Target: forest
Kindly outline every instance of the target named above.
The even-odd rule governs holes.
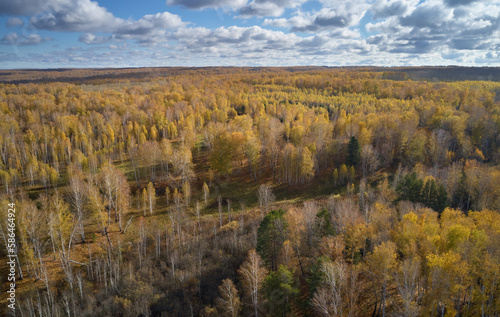
[[[8,239],[15,234],[16,264],[16,316],[481,316],[500,316],[500,84],[488,69],[454,69],[327,68],[317,67],[277,68],[218,68],[83,69],[39,71],[1,71],[0,79],[0,315],[8,316]],[[15,223],[6,210],[15,205]]]

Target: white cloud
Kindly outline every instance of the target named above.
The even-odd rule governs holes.
[[[216,8],[228,8],[237,9],[242,7],[246,5],[248,0],[166,0],[167,5],[180,5],[192,9]]]
[[[257,17],[272,16],[277,17],[282,15],[287,8],[295,8],[299,7],[308,0],[253,0],[247,5],[239,10],[239,12],[241,17],[251,17],[255,16]]]
[[[242,53],[260,50],[281,50],[292,49],[294,44],[298,42],[301,38],[293,34],[288,34],[281,32],[268,30],[257,26],[247,27],[241,27],[234,26],[226,28],[221,27],[214,30],[210,30],[205,28],[187,28],[178,30],[173,36],[178,42],[180,48],[195,52],[201,49],[212,48],[219,52],[225,52]]]
[[[151,33],[159,29],[165,29],[179,27],[184,25],[179,16],[168,12],[159,13],[152,15],[147,15],[138,20],[125,20],[116,17],[105,8],[98,5],[98,3],[90,0],[61,0],[59,1],[53,1],[48,12],[31,18],[30,22],[33,27],[53,31],[93,32],[128,34],[134,35]]]
[[[45,10],[48,6],[53,0],[45,1],[47,0],[5,0],[0,2],[0,16],[5,15],[17,15],[28,16],[39,13]]]
[[[401,16],[405,14],[410,8],[415,6],[418,4],[418,0],[378,0],[370,7],[370,11],[373,15],[373,19],[383,19],[394,16]]]
[[[84,43],[87,44],[100,44],[107,43],[113,40],[114,37],[112,36],[97,36],[93,34],[89,33],[83,33],[85,34],[81,34],[79,38],[79,41]]]
[[[48,41],[52,40],[52,38],[50,37],[43,38],[41,35],[37,34],[31,34],[24,36],[19,36],[15,31],[4,36],[0,41],[1,44],[8,45],[20,45],[22,46],[35,45]]]
[[[348,5],[344,5],[336,8],[324,8],[316,12],[306,12],[298,11],[295,16],[294,16],[289,19],[267,19],[264,21],[264,25],[270,25],[280,27],[287,27],[293,32],[306,32],[310,33],[321,32],[327,30],[332,30],[340,28],[348,28],[358,25],[366,11],[350,11]]]
[[[263,21],[262,26],[235,26],[214,28],[194,27],[177,15],[167,12],[146,15],[136,20],[119,18],[95,1],[87,0],[11,0],[8,4],[0,3],[0,15],[32,15],[29,27],[51,31],[80,32],[79,39],[81,43],[92,44],[86,51],[61,51],[57,58],[68,63],[88,63],[94,58],[101,58],[114,65],[125,63],[150,63],[160,65],[171,63],[179,65],[214,65],[221,64],[246,65],[323,64],[327,65],[384,64],[428,64],[457,62],[465,64],[476,63],[494,64],[500,50],[500,0],[477,1],[463,0],[318,0],[321,6],[318,10],[304,11],[305,0],[167,0],[167,5],[181,5],[189,9],[222,8],[219,14],[229,15],[233,18],[270,17]],[[21,36],[17,33],[2,34],[1,44],[35,45],[51,39],[36,35]],[[21,26],[24,19],[11,17],[7,21],[6,26]],[[282,32],[269,30],[269,26],[283,28]],[[282,17],[285,12],[294,9],[292,16]],[[12,3],[31,7],[18,9]],[[50,56],[38,54],[43,60],[50,60]],[[244,25],[252,20],[240,22]],[[143,53],[150,50],[151,54]]]
[[[16,17],[12,17],[8,19],[6,23],[6,27],[22,26],[24,25],[24,21],[20,18]]]
[[[88,0],[49,0],[44,7],[44,13],[33,16],[30,20],[30,26],[35,29],[53,31],[76,32],[85,32],[80,37],[81,42],[89,44],[100,44],[111,41],[118,40],[135,40],[140,43],[151,43],[163,41],[168,31],[188,25],[181,20],[180,16],[167,12],[163,12],[144,16],[138,20],[125,20],[117,17],[94,1]],[[112,35],[106,36],[98,36],[91,34],[96,32],[103,33],[109,33]]]

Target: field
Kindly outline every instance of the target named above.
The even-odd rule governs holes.
[[[307,67],[263,68],[214,67],[210,68],[154,68],[19,70],[0,71],[0,259],[1,309],[8,313],[9,237],[15,236],[16,311],[18,316],[454,316],[499,316],[500,306],[500,81],[498,68],[425,67],[399,68],[352,67],[348,68]],[[15,217],[9,215],[9,206],[15,206]]]

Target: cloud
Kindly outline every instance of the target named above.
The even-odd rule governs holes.
[[[167,5],[180,5],[190,9],[218,8],[230,8],[237,9],[242,7],[246,5],[248,0],[166,0]]]
[[[22,46],[37,45],[44,42],[52,40],[52,38],[50,37],[43,38],[41,35],[37,34],[32,34],[25,36],[19,36],[15,31],[4,36],[0,41],[1,44],[8,45],[20,45]]]
[[[250,17],[255,16],[259,17],[270,16],[281,16],[286,8],[280,7],[274,3],[269,2],[259,3],[252,2],[247,6],[243,7],[239,12],[242,17]]]
[[[366,12],[352,12],[346,9],[346,7],[340,7],[335,9],[329,8],[324,8],[317,12],[309,13],[304,13],[299,11],[296,15],[289,19],[267,19],[264,21],[264,25],[269,25],[288,28],[293,32],[306,32],[310,33],[319,32],[326,30],[333,30],[339,28],[346,28],[357,25]]]
[[[463,50],[468,50],[470,55],[472,50],[483,51],[494,51],[496,46],[500,45],[500,1],[494,0],[475,4],[469,7],[451,7],[441,0],[428,0],[420,3],[412,2],[407,2],[408,6],[403,13],[395,15],[376,13],[382,16],[388,16],[380,21],[366,24],[365,29],[369,32],[375,34],[367,38],[368,43],[376,44],[381,51],[395,53],[418,54],[441,54],[442,58],[461,55],[456,52]],[[371,9],[374,13],[378,9],[386,7],[397,0],[391,1],[377,1]]]
[[[294,34],[288,34],[281,32],[268,30],[257,26],[247,27],[241,27],[233,26],[231,27],[221,27],[214,30],[210,30],[205,28],[189,28],[179,29],[174,35],[174,39],[178,42],[177,49],[184,51],[189,55],[196,54],[210,54],[219,57],[223,55],[239,56],[243,58],[257,53],[263,54],[293,50],[294,45],[302,39]]]
[[[51,1],[41,0],[5,0],[0,2],[0,16],[5,15],[13,15],[28,16],[32,15],[37,14],[45,10]]]
[[[105,8],[100,6],[97,2],[88,0],[80,0],[78,1],[66,0],[60,1],[51,1],[48,7],[48,12],[31,18],[30,22],[33,27],[53,31],[64,31],[89,32],[101,30],[105,32],[114,28],[117,24],[122,23],[121,19],[117,18]]]
[[[141,35],[145,35],[149,34],[154,33],[160,30],[170,29],[174,29],[186,25],[181,19],[178,15],[172,14],[168,12],[164,12],[151,15],[147,15],[143,16],[140,20],[136,21],[121,21],[114,26],[114,30],[110,31],[118,34]]]
[[[107,43],[113,40],[114,37],[112,36],[97,36],[93,34],[89,33],[83,33],[85,34],[81,34],[79,38],[79,41],[84,43],[87,44],[100,44]]]
[[[402,17],[399,20],[402,26],[410,26],[418,28],[425,28],[436,29],[448,21],[453,17],[453,12],[442,7],[443,6],[425,3],[417,7],[410,15]]]
[[[55,61],[64,65],[86,66],[91,65],[140,66],[155,65],[305,65],[309,64],[342,65],[366,64],[387,65],[449,64],[451,60],[464,64],[484,63],[488,65],[498,63],[495,58],[500,50],[500,0],[477,1],[464,0],[317,0],[320,9],[305,11],[304,0],[166,0],[167,5],[180,5],[189,9],[222,8],[223,14],[236,18],[267,17],[260,26],[247,26],[252,20],[241,22],[247,27],[235,26],[214,28],[194,27],[177,15],[167,12],[145,15],[136,20],[119,18],[95,1],[89,0],[11,0],[9,4],[0,3],[0,15],[31,15],[29,27],[57,32],[79,32],[79,41],[89,45],[83,50],[67,50],[59,52],[54,56],[47,54],[30,54],[31,60]],[[21,36],[17,33],[9,33],[0,39],[0,44],[35,45],[51,39],[38,35]],[[12,17],[7,20],[6,26],[21,26],[27,18]],[[283,31],[273,31],[270,27],[281,27]]]
[[[13,18],[9,18],[6,23],[6,27],[22,26],[24,25],[24,21],[20,18],[16,17],[11,17]]]
[[[444,0],[444,3],[451,7],[455,7],[464,5],[468,5],[478,1],[480,0]]]
[[[251,17],[255,16],[257,17],[272,16],[277,17],[282,15],[287,8],[294,8],[298,7],[308,0],[252,0],[249,4],[242,8],[241,8],[239,12],[241,17]]]
[[[152,43],[163,39],[168,30],[179,28],[187,25],[179,16],[168,12],[163,12],[144,16],[138,20],[126,20],[116,17],[105,8],[100,6],[97,2],[89,0],[52,0],[47,7],[47,12],[34,16],[30,19],[30,23],[33,28],[53,31],[76,32],[83,32],[79,40],[84,43],[91,44],[100,44],[114,40],[135,40],[141,43]],[[102,33],[111,33],[111,36],[96,36],[92,34],[97,32]]]
[[[17,33],[13,32],[6,35],[2,38],[1,42],[5,44],[15,44],[19,39],[19,37]]]
[[[412,4],[415,5],[419,2],[416,1],[392,0],[377,0],[370,9],[374,19],[383,19],[394,16],[400,16],[404,15]]]

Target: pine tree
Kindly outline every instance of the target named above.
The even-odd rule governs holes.
[[[287,316],[290,312],[292,299],[299,294],[299,290],[294,279],[293,273],[285,266],[281,265],[280,266],[277,271],[271,272],[269,273],[264,282],[264,289],[269,301],[269,310],[272,316]]]
[[[403,200],[407,200],[413,202],[421,202],[422,199],[421,196],[423,185],[423,181],[417,178],[417,173],[412,173],[405,176],[402,181],[398,184],[396,188],[396,192],[398,195],[396,202],[402,201]]]
[[[347,165],[353,166],[357,166],[360,161],[360,156],[361,152],[358,140],[353,136],[350,139],[348,146],[348,150],[347,161],[346,160]]]
[[[279,254],[279,251],[285,239],[285,233],[287,226],[284,216],[286,212],[281,209],[279,210],[273,210],[266,215],[262,221],[258,229],[257,240],[257,251],[267,265],[273,270],[277,270],[277,258]]]

